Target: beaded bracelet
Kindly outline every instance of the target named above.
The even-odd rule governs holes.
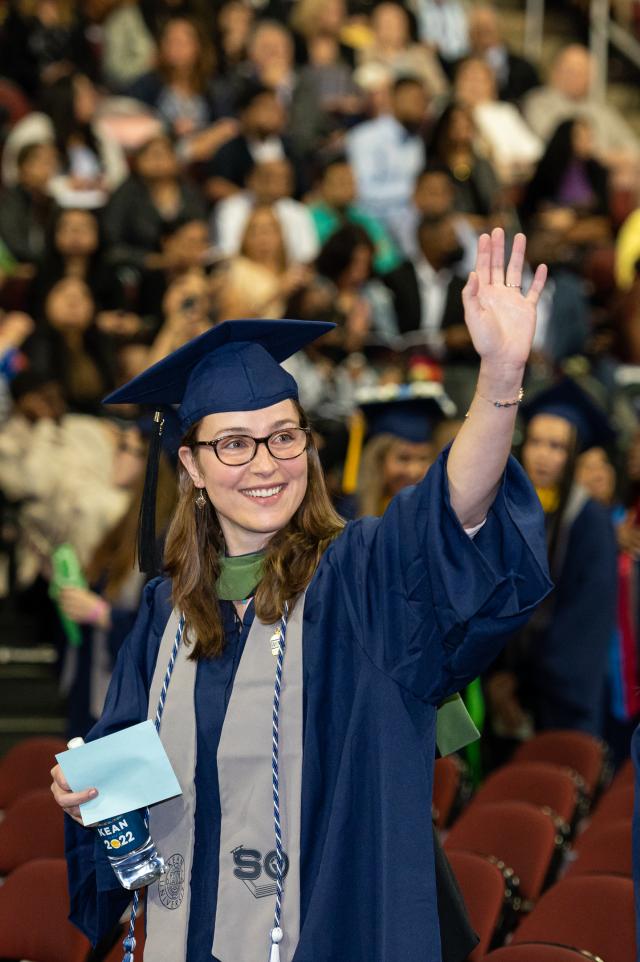
[[[496,408],[507,408],[519,405],[522,401],[524,397],[524,389],[521,387],[516,398],[509,400],[494,400],[487,398],[476,391],[476,396],[491,404]],[[469,411],[466,412],[465,419],[469,417]]]

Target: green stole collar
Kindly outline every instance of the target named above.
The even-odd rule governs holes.
[[[239,556],[223,556],[220,560],[221,569],[217,584],[217,592],[219,600],[243,601],[251,597],[262,577],[265,552],[261,551]]]

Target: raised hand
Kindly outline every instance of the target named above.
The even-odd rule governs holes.
[[[537,268],[533,281],[526,295],[521,291],[522,275],[527,241],[523,234],[517,234],[514,240],[511,257],[505,273],[505,241],[503,228],[495,228],[491,235],[484,234],[479,237],[476,268],[470,275],[462,294],[466,322],[473,344],[482,361],[499,369],[523,369],[529,355],[535,331],[536,307],[546,280],[547,268],[543,264]]]

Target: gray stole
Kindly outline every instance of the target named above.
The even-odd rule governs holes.
[[[272,641],[280,625],[264,625],[255,618],[238,668],[223,727],[217,757],[222,822],[221,827],[218,892],[213,953],[222,962],[267,962],[275,904],[275,873],[271,751],[272,745],[272,714],[277,648]],[[197,663],[187,660],[191,647],[180,646],[162,718],[161,738],[184,794],[150,809],[150,833],[167,863],[167,874],[147,889],[148,932],[145,950],[145,962],[183,962],[186,958],[195,811],[196,722],[193,704]],[[291,962],[299,937],[300,878],[299,871],[302,758],[302,626],[304,597],[300,597],[288,621],[280,707],[280,801],[283,844],[290,865],[284,882],[282,925],[285,934],[280,946],[280,962]],[[178,624],[178,615],[173,612],[163,634],[149,696],[149,718],[154,715]]]

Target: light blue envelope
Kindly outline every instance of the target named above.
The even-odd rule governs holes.
[[[55,756],[73,792],[95,787],[99,793],[97,797],[82,804],[80,808],[83,824],[88,825],[129,812],[180,794],[181,789],[152,720],[148,720]]]

